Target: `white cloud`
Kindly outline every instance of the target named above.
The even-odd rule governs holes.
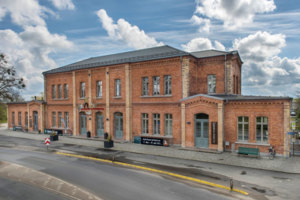
[[[195,25],[196,25],[200,26],[198,30],[200,31],[198,32],[204,32],[209,33],[210,29],[210,20],[208,19],[203,18],[196,16],[198,15],[193,15],[191,19],[191,22]]]
[[[184,50],[190,52],[205,50],[214,49],[224,51],[225,49],[225,48],[220,42],[216,41],[214,42],[215,44],[214,46],[211,41],[207,38],[203,38],[199,37],[200,38],[195,38],[191,40],[191,41],[186,44],[181,45]]]
[[[279,34],[271,34],[267,32],[260,32],[260,31],[241,39],[236,39],[233,43],[233,48],[239,51],[239,53],[244,61],[242,77],[244,87],[243,88],[246,94],[259,93],[262,95],[273,95],[278,88],[282,91],[277,91],[277,94],[286,95],[286,94],[295,95],[297,90],[300,90],[300,58],[292,59],[286,57],[282,58],[278,56],[282,49],[286,44],[285,39],[285,35]],[[290,88],[287,92],[286,88]]]
[[[109,36],[111,39],[124,41],[128,46],[137,49],[163,45],[163,43],[161,42],[157,42],[154,38],[147,35],[144,31],[139,29],[139,27],[135,26],[132,25],[125,20],[121,18],[118,20],[116,24],[114,22],[112,18],[108,16],[105,10],[104,9],[100,9],[97,13],[98,16],[101,22],[103,27],[107,32]]]
[[[58,9],[61,10],[65,10],[63,9],[69,10],[73,10],[75,9],[75,5],[73,4],[72,0],[52,0],[53,5]]]
[[[264,61],[268,59],[273,56],[277,55],[281,52],[281,48],[285,46],[286,45],[285,40],[285,35],[281,34],[275,34],[273,35],[267,32],[263,32],[259,31],[254,34],[253,34],[241,39],[235,39],[233,43],[233,49],[238,49],[240,54],[244,56],[242,57],[248,60],[246,61],[252,61],[256,62],[260,61]]]
[[[261,1],[253,0],[226,0],[228,1],[222,0],[196,0],[197,4],[195,14],[197,14],[204,18],[212,20],[219,20],[223,22],[225,28],[231,29],[235,29],[252,23],[254,18],[256,14],[266,13],[275,10],[276,6],[273,0],[259,0]]]
[[[24,1],[14,0],[0,0],[0,10],[2,14],[0,14],[0,21],[5,15],[6,14],[10,14],[13,23],[23,27],[28,26],[36,25],[41,26],[45,26],[46,22],[44,21],[43,17],[45,17],[47,13],[50,14],[55,15],[51,10],[43,6],[39,5],[38,1],[36,0],[28,0]]]
[[[43,91],[43,83],[42,72],[51,68],[57,67],[55,61],[49,57],[49,54],[55,52],[60,52],[74,48],[73,44],[64,36],[49,33],[46,27],[27,27],[24,32],[17,33],[9,29],[4,30],[0,30],[0,44],[2,52],[8,56],[9,60],[17,69],[17,73],[25,79],[26,86],[25,94],[35,94],[39,91]]]

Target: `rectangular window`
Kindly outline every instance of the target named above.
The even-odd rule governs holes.
[[[81,82],[80,85],[80,96],[81,98],[85,98],[85,82]]]
[[[216,93],[216,75],[208,75],[207,79],[208,83],[208,93]]]
[[[160,93],[160,77],[158,76],[154,76],[153,79],[153,95],[159,95]]]
[[[28,127],[28,112],[25,112],[25,126]]]
[[[54,85],[52,85],[52,99],[56,99],[56,86]]]
[[[65,111],[64,116],[65,128],[69,128],[69,114],[70,113],[66,112]]]
[[[21,112],[18,112],[18,125],[21,126],[22,125],[21,116]]]
[[[68,97],[68,84],[64,84],[64,98],[67,99]]]
[[[56,127],[56,112],[52,112],[52,127]]]
[[[154,115],[153,113],[153,135],[160,135],[160,114],[155,113]]]
[[[62,97],[62,85],[59,84],[58,87],[58,98],[61,99]]]
[[[256,142],[261,143],[268,143],[268,118],[266,117],[257,117],[256,120]]]
[[[172,93],[171,88],[171,75],[167,75],[165,76],[164,77],[164,94],[167,95],[171,95],[171,91]]]
[[[98,97],[102,97],[102,81],[97,81],[97,82],[96,85],[97,83],[96,89],[97,87],[97,92],[96,96]]]
[[[172,114],[165,114],[165,136],[172,136]]]
[[[149,94],[149,81],[148,77],[143,77],[142,80],[142,96],[148,96]]]
[[[121,95],[121,80],[119,79],[115,79],[115,95],[116,97],[120,97]]]
[[[12,112],[12,125],[15,125],[15,112]]]
[[[245,116],[242,116],[238,117],[238,140],[241,141],[248,141],[249,137],[249,118]]]
[[[62,126],[62,112],[58,112],[58,127],[61,128]]]
[[[148,125],[149,127],[149,117],[147,113],[142,113],[142,134],[148,134],[149,132]]]

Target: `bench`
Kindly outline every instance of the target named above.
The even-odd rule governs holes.
[[[257,148],[241,147],[239,147],[238,150],[238,154],[241,155],[251,155],[259,157],[259,149]]]
[[[15,131],[19,130],[17,131],[23,131],[23,127],[21,126],[14,126],[13,129]]]

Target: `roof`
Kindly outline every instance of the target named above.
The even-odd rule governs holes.
[[[214,50],[206,50],[202,51],[192,52],[190,54],[197,58],[200,58],[211,57],[225,55],[229,53],[229,52]]]
[[[43,72],[43,74],[50,74],[54,73],[65,72],[82,69],[97,67],[111,65],[126,63],[129,63],[145,61],[159,59],[176,57],[181,56],[190,55],[190,54],[184,51],[165,45],[166,46],[162,46],[144,49],[122,53],[115,54],[109,55],[104,56],[94,57],[84,60],[71,64],[61,67],[57,68],[47,71]]]
[[[199,94],[191,96],[181,99],[181,101],[185,101],[193,98],[202,96],[203,97],[211,98],[219,100],[237,101],[256,100],[292,100],[292,98],[291,97],[281,96],[256,96],[238,95],[227,95],[209,94]]]
[[[46,103],[44,101],[38,100],[32,100],[28,101],[16,102],[9,102],[5,104],[25,104],[34,102],[39,103]]]
[[[260,96],[244,95],[219,95],[215,94],[217,95],[210,95],[212,96],[222,98],[225,100],[235,101],[248,100],[289,100],[293,99],[291,97],[283,96]]]

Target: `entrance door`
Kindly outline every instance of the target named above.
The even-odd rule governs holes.
[[[196,114],[195,117],[195,146],[201,148],[208,148],[209,146],[209,122],[208,115],[204,114]]]
[[[87,131],[87,119],[85,113],[80,113],[80,120],[79,118],[80,122],[80,134],[84,136],[86,135]]]
[[[103,118],[103,114],[99,112],[97,113],[96,114],[96,130],[97,136],[102,137],[104,136],[104,127]]]
[[[123,137],[123,118],[122,113],[115,113],[114,116],[114,132],[115,138],[120,139],[124,138]]]
[[[33,111],[33,129],[34,131],[38,131],[38,112],[37,111]]]

